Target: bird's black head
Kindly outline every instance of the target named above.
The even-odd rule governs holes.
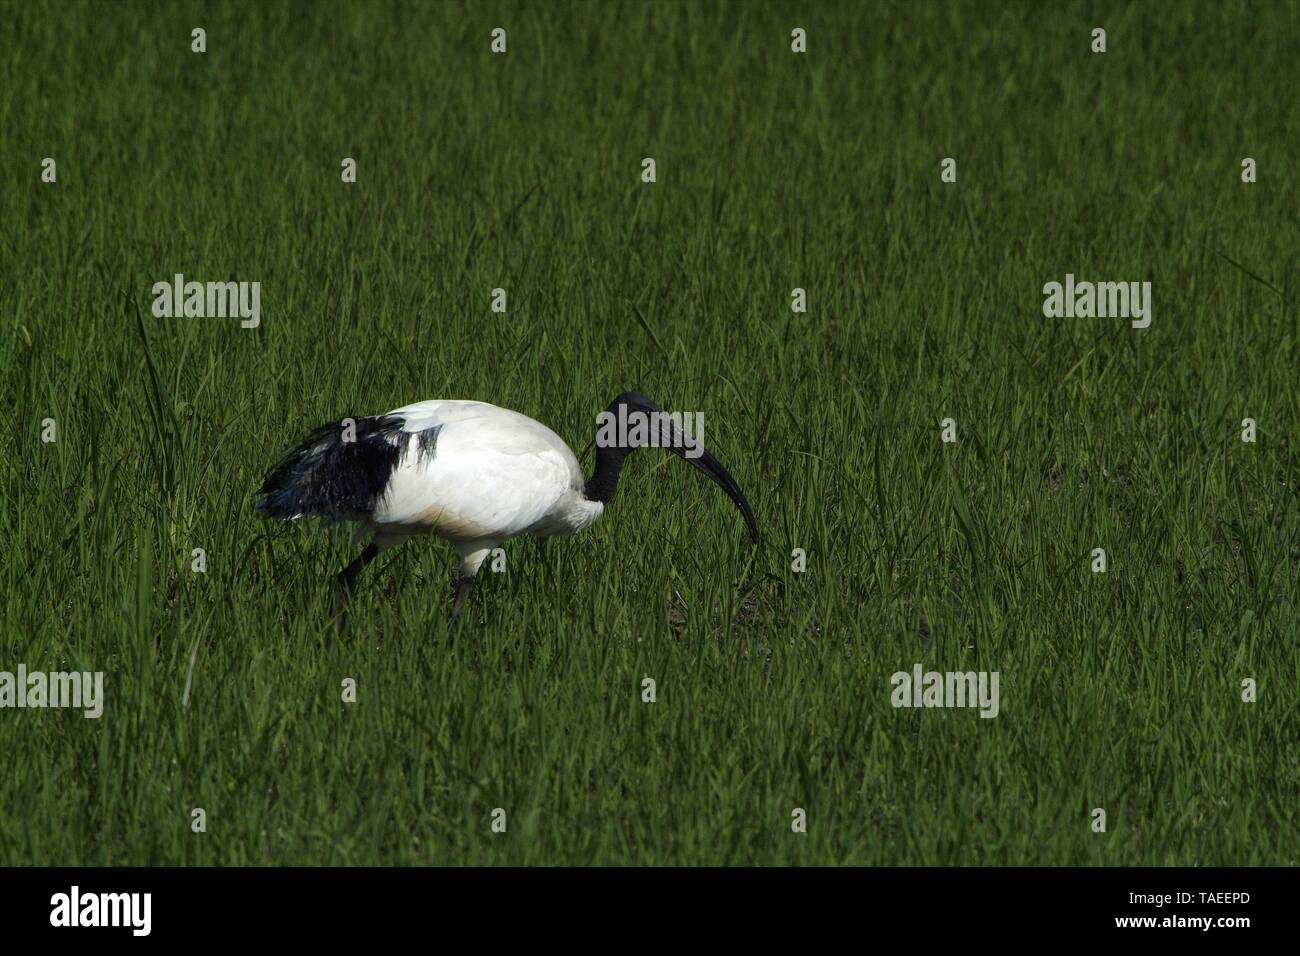
[[[596,438],[596,470],[585,486],[586,498],[606,504],[613,498],[623,462],[632,451],[642,447],[663,447],[687,461],[719,485],[740,510],[753,538],[759,538],[755,516],[741,489],[724,466],[704,447],[702,429],[689,430],[680,415],[670,415],[639,392],[625,392],[614,399],[598,418]]]

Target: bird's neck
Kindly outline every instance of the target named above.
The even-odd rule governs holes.
[[[588,500],[605,504],[614,497],[624,460],[633,449],[629,448],[597,446],[595,471],[585,485],[584,494]]]

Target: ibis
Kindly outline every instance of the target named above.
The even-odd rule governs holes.
[[[254,510],[265,518],[289,521],[306,516],[356,524],[360,540],[370,540],[358,557],[339,573],[337,625],[342,626],[346,603],[362,570],[382,552],[421,534],[448,540],[460,557],[452,588],[452,614],[460,614],[483,563],[500,544],[519,535],[549,536],[571,534],[592,525],[614,497],[625,460],[637,448],[656,445],[677,454],[717,484],[736,505],[755,541],[759,538],[754,511],[730,472],[703,446],[702,436],[692,436],[680,427],[680,421],[637,392],[625,392],[613,400],[597,421],[620,426],[597,429],[594,473],[586,479],[572,449],[550,428],[519,412],[478,401],[434,400],[407,405],[382,415],[342,419],[318,428],[285,454],[262,484]]]

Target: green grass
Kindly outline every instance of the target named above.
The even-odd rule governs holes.
[[[0,710],[0,864],[846,863],[855,864],[1289,864],[1300,862],[1300,564],[1296,46],[1298,4],[864,4],[76,4],[5,1],[0,6],[0,402],[11,425],[0,438],[0,668],[104,670],[107,705],[100,721],[69,711]],[[641,452],[602,521],[575,538],[508,543],[508,572],[484,575],[471,610],[456,622],[445,613],[451,554],[433,539],[385,554],[362,581],[349,640],[329,642],[333,575],[357,550],[344,535],[258,521],[250,505],[260,480],[286,446],[320,423],[434,397],[481,399],[528,413],[561,433],[589,467],[596,412],[624,388],[706,416],[708,442],[748,492],[766,538],[753,549],[727,499],[668,454]],[[1153,282],[1153,325],[1140,332],[1121,319],[1044,319],[1041,286],[1065,277]],[[1000,672],[1001,715],[890,707],[891,673],[925,668]],[[173,276],[261,281],[263,322],[152,317],[151,285]],[[808,29],[808,55],[789,52],[794,26]],[[488,52],[495,26],[509,30],[505,56]],[[509,290],[505,316],[488,310],[492,288]],[[955,156],[959,182],[940,183],[939,162]],[[1088,51],[1096,25],[1108,29],[1108,53]],[[358,160],[358,183],[340,182],[342,157]],[[190,53],[192,27],[207,29],[207,54]],[[952,416],[960,441],[940,443],[939,420]],[[791,313],[792,288],[808,289],[808,313]],[[1090,572],[1092,548],[1107,549],[1109,572]],[[1258,443],[1239,441],[1242,418],[1258,421]],[[791,833],[792,808],[808,810],[808,833]],[[658,182],[639,182],[644,156],[657,159]],[[1259,162],[1258,183],[1240,182],[1245,156]],[[57,159],[57,184],[39,181],[44,157]],[[191,549],[206,549],[208,573],[191,573]],[[1107,809],[1107,833],[1091,832],[1091,808]],[[657,703],[640,702],[642,678],[657,681]],[[190,832],[193,807],[206,809],[207,833]],[[40,442],[44,418],[57,419],[57,443]]]

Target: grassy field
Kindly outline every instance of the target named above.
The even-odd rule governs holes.
[[[1037,4],[79,4],[0,2],[0,400],[10,425],[0,436],[0,669],[104,671],[105,712],[0,709],[0,864],[1300,864],[1300,438],[1297,3]],[[357,551],[344,533],[259,521],[251,507],[259,482],[286,446],[320,423],[431,398],[476,398],[519,410],[554,427],[590,467],[596,413],[625,388],[706,417],[708,443],[747,491],[765,538],[754,548],[727,499],[665,452],[639,453],[602,521],[576,538],[508,543],[506,573],[486,573],[464,617],[446,614],[451,551],[432,539],[385,554],[362,581],[348,639],[331,641],[332,577]],[[890,675],[925,669],[1000,673],[1001,713],[892,707]],[[153,317],[151,286],[173,277],[261,282],[261,320]],[[1152,320],[1043,317],[1043,284],[1078,279],[1152,282]],[[1095,26],[1107,29],[1107,53],[1089,51]],[[807,54],[790,51],[793,28],[807,29]],[[489,50],[494,27],[507,29],[507,52]],[[507,312],[490,311],[492,289],[507,289]],[[206,53],[191,52],[192,28],[206,29]]]

